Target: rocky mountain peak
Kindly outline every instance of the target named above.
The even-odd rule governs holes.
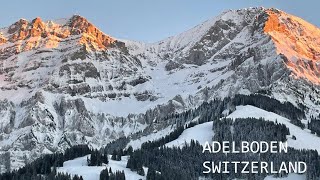
[[[45,24],[40,17],[38,17],[33,20],[32,20],[31,24],[31,28],[30,35],[32,37],[36,37],[41,36],[46,37],[47,32],[46,29],[47,28]]]
[[[20,30],[26,29],[26,28],[29,23],[27,20],[23,19],[19,19],[18,21],[11,25],[8,29],[8,33],[11,34],[12,34]]]
[[[105,49],[111,45],[115,40],[101,31],[95,26],[91,23],[85,18],[79,15],[75,15],[70,18],[70,21],[68,25],[71,29],[70,31],[71,35],[77,35],[82,34],[81,38],[80,43],[84,44],[89,47],[88,43],[95,43],[95,48],[101,49]]]
[[[7,40],[1,33],[0,35],[0,45],[1,45],[7,42]]]
[[[84,32],[86,32],[88,28],[88,27],[92,27],[93,25],[85,18],[79,15],[74,15],[69,19],[69,23],[68,24],[71,28],[76,29],[80,31],[79,33]]]
[[[39,17],[35,18],[30,22],[24,19],[19,20],[7,28],[1,29],[0,40],[0,45],[5,43],[8,41],[12,43],[16,44],[16,53],[27,51],[34,49],[45,48],[57,48],[63,40],[70,38],[77,41],[75,44],[81,45],[85,45],[87,50],[88,49],[96,51],[101,50],[105,50],[112,45],[116,40],[105,34],[96,27],[85,18],[79,15],[75,15],[66,21],[62,21],[58,22],[54,21],[44,21]]]
[[[13,42],[19,40],[24,40],[28,38],[33,37],[41,36],[41,34],[46,33],[46,26],[45,24],[40,17],[37,17],[30,22],[24,19],[21,19],[9,27],[7,33],[11,35],[10,37],[10,41]]]
[[[282,54],[286,57],[284,61],[287,67],[292,71],[294,76],[298,78],[302,78],[310,81],[316,84],[320,84],[320,67],[318,63],[320,59],[320,29],[302,19],[279,10],[273,9],[268,9],[265,11],[268,17],[264,27],[264,32],[271,37],[276,47],[278,54]]]
[[[277,55],[282,55],[285,66],[291,71],[293,76],[297,78],[302,78],[316,84],[320,84],[320,66],[317,64],[320,59],[320,29],[302,19],[274,8],[266,8],[260,7],[258,8],[250,8],[235,10],[230,10],[187,31],[154,44],[149,51],[154,51],[159,54],[163,59],[167,59],[175,62],[175,66],[168,68],[172,70],[181,67],[185,63],[201,66],[209,62],[208,60],[213,60],[226,59],[226,57],[231,57],[241,59],[239,52],[244,51],[250,52],[246,55],[240,55],[247,57],[254,56],[254,59],[263,59],[267,57],[262,57],[265,53],[267,47],[262,48],[256,45],[249,48],[241,45],[247,43],[251,44],[261,41],[261,37],[265,38],[265,42],[271,42],[270,46],[274,46]],[[243,34],[251,34],[244,38]],[[251,42],[248,42],[249,38]]]
[[[282,11],[273,9],[269,9],[265,11],[268,15],[268,19],[265,24],[264,32],[268,34],[273,38],[276,43],[280,43],[280,40],[284,41],[289,42],[292,47],[287,47],[296,52],[297,53],[307,59],[318,61],[320,60],[319,51],[320,53],[320,29],[313,25],[300,18],[288,14]],[[281,43],[284,47],[284,45],[288,46],[289,44],[285,43]],[[285,39],[279,39],[283,37]]]

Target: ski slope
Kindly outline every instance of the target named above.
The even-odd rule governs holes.
[[[290,136],[288,139],[288,146],[298,149],[311,149],[316,150],[320,153],[320,138],[315,135],[310,133],[310,130],[305,129],[305,130],[301,129],[301,128],[290,123],[290,120],[274,113],[266,111],[256,107],[248,105],[244,106],[237,106],[235,111],[228,116],[228,118],[233,118],[231,119],[240,118],[246,118],[250,117],[257,118],[263,118],[270,121],[281,123],[285,125],[289,128],[290,132]],[[291,139],[292,135],[296,136],[296,140]]]

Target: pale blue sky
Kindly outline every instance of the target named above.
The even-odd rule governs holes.
[[[179,33],[191,28],[196,25],[219,14],[228,9],[237,9],[247,7],[256,7],[260,6],[269,7],[275,7],[300,17],[320,27],[319,12],[320,0],[49,0],[32,0],[28,1],[14,0],[1,2],[0,19],[0,27],[7,26],[11,24],[20,18],[32,19],[38,16],[45,20],[69,17],[74,14],[78,14],[85,17],[106,33],[114,37],[118,38],[136,40],[148,42],[154,42]]]

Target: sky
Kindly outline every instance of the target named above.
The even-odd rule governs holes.
[[[77,14],[86,18],[105,33],[117,38],[148,42],[155,42],[171,36],[176,35],[189,29],[201,23],[206,20],[210,19],[229,9],[237,9],[249,7],[274,7],[300,17],[320,27],[320,15],[319,10],[320,4],[320,0],[32,0],[28,1],[14,0],[1,2],[0,21],[0,27],[5,27],[12,24],[21,18],[31,20],[36,17],[40,17],[44,20],[51,20],[68,17]]]

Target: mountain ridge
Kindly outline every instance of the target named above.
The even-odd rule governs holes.
[[[19,41],[26,41],[24,49],[18,46],[16,51],[18,54],[19,50],[26,51],[34,49],[43,47],[48,49],[53,48],[57,48],[60,42],[71,36],[81,35],[80,36],[78,43],[86,46],[86,48],[93,48],[96,50],[104,50],[115,42],[116,40],[105,34],[83,17],[78,15],[74,15],[68,20],[65,19],[56,23],[50,20],[45,22],[39,17],[35,18],[30,22],[24,19],[19,20],[10,26],[6,28],[2,28],[1,32],[2,36],[1,41],[3,43],[8,42],[15,43],[19,43]]]

